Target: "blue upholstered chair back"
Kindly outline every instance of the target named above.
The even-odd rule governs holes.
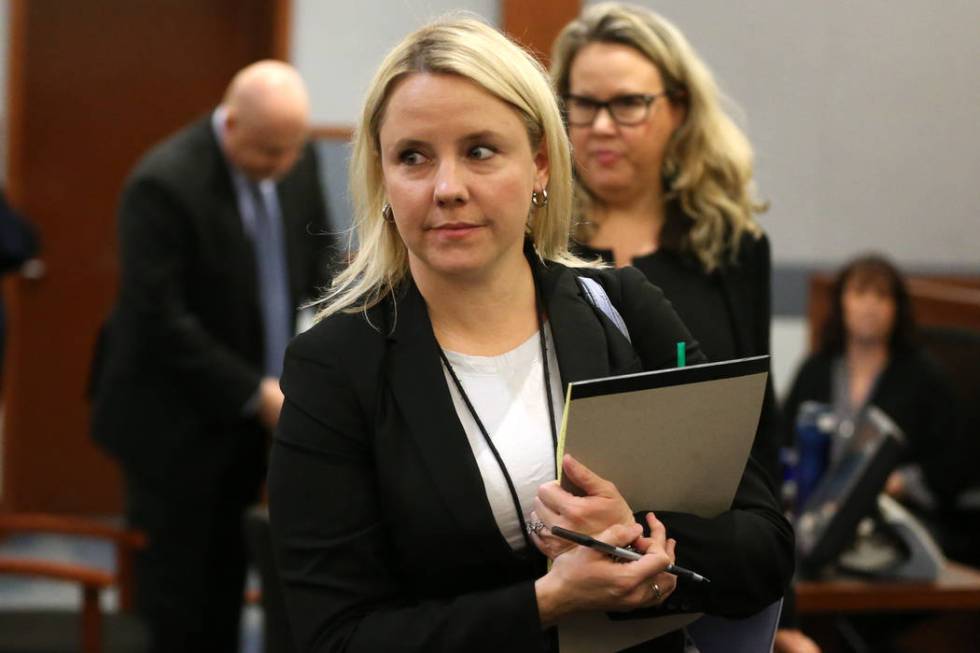
[[[688,634],[694,641],[700,653],[766,653],[772,651],[773,643],[782,607],[782,598],[754,615],[741,619],[730,619],[722,617],[707,615],[687,627]]]

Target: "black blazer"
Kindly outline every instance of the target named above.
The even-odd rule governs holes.
[[[271,454],[269,481],[271,523],[292,626],[301,651],[480,651],[537,652],[554,650],[553,632],[541,632],[533,581],[546,571],[541,554],[515,555],[497,529],[477,466],[448,390],[424,300],[410,282],[399,292],[396,321],[391,299],[369,311],[371,326],[363,314],[335,315],[294,340],[287,353],[283,384],[286,400]],[[751,614],[781,596],[791,574],[793,538],[756,461],[749,461],[732,509],[713,520],[658,510],[670,536],[678,539],[678,563],[700,570],[714,581],[705,593],[683,585],[671,596],[666,610],[703,611],[734,616]],[[608,375],[673,366],[676,340],[687,340],[692,363],[704,359],[662,294],[633,269],[577,272],[598,278],[630,328],[633,345],[582,296],[573,272],[557,264],[533,266],[552,331],[563,383]]]
[[[941,501],[948,503],[954,500],[965,478],[977,462],[971,457],[963,455],[964,449],[958,438],[956,400],[949,382],[936,363],[923,351],[914,350],[893,355],[871,391],[868,401],[888,414],[909,438],[903,461],[921,464],[927,483]],[[783,437],[788,445],[795,441],[795,419],[803,401],[811,400],[829,404],[832,400],[832,383],[833,355],[815,354],[805,360],[798,372],[785,403]]]
[[[723,358],[709,345],[716,341],[720,343],[731,342],[731,357],[739,358],[770,354],[771,306],[771,256],[769,240],[764,234],[757,238],[749,234],[743,235],[734,262],[726,252],[722,265],[709,275],[694,255],[679,246],[692,220],[685,216],[676,203],[669,203],[665,242],[654,254],[635,258],[632,263],[655,285],[660,288],[692,335],[705,346],[705,353],[711,361]],[[778,405],[774,398],[771,369],[759,425],[752,450],[753,454],[768,472],[774,492],[781,479],[778,457],[780,443]],[[612,263],[612,252],[579,245],[579,251],[587,257],[597,255]],[[705,294],[713,284],[717,284],[722,297],[722,307],[719,311]]]
[[[92,435],[134,473],[180,484],[207,479],[234,459],[229,454],[244,431],[261,431],[255,417],[244,417],[245,405],[257,389],[262,373],[263,337],[253,246],[243,227],[229,171],[207,116],[187,127],[154,148],[141,160],[125,184],[120,209],[121,280],[117,303],[104,332],[94,371]],[[313,296],[318,286],[326,281],[326,255],[332,243],[326,232],[327,218],[315,152],[308,144],[299,162],[277,187],[283,221],[293,305]]]

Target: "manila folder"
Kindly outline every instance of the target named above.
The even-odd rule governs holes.
[[[568,389],[558,450],[558,460],[567,451],[602,477],[613,481],[633,510],[664,510],[686,512],[709,518],[729,509],[745,467],[760,417],[768,372],[768,356],[758,357],[572,383]],[[576,616],[558,624],[561,653],[613,653],[679,628],[697,619],[701,614],[668,615],[613,621],[602,612]],[[572,492],[579,492],[564,479],[561,484]]]

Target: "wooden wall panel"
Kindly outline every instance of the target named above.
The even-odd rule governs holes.
[[[312,127],[312,137],[316,140],[322,140],[348,142],[352,140],[354,130],[354,126],[320,124]]]
[[[581,0],[501,0],[502,27],[505,32],[537,54],[541,61],[547,66],[553,42],[563,27],[581,12]]]
[[[949,326],[980,330],[980,277],[922,276],[912,276],[907,279],[910,296],[917,324],[923,326]],[[808,317],[811,351],[817,347],[819,334],[829,314],[833,276],[825,274],[816,274],[810,278]]]
[[[8,190],[13,205],[39,225],[47,274],[40,281],[16,281],[9,289],[9,341],[4,383],[3,492],[0,502],[2,509],[102,513],[120,510],[120,481],[114,464],[96,450],[88,434],[89,407],[84,397],[94,338],[115,297],[117,268],[116,205],[126,173],[151,145],[215,105],[234,72],[249,62],[288,51],[280,24],[288,18],[288,0],[86,0],[82,2],[12,0],[10,17]]]
[[[564,25],[579,15],[582,4],[581,0],[500,0],[500,10],[502,18],[501,27],[507,34],[535,53],[543,63],[547,66],[553,41]],[[314,126],[313,133],[314,137],[321,140],[349,141],[354,128],[350,125],[321,124]],[[288,16],[279,18],[282,24],[288,24]]]

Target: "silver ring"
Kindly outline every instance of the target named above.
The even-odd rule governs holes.
[[[663,595],[661,590],[658,584],[654,583],[652,586],[652,588],[655,594],[655,599],[660,600],[661,599]]]
[[[545,529],[545,524],[541,520],[533,519],[528,521],[526,527],[528,534],[538,534]]]

